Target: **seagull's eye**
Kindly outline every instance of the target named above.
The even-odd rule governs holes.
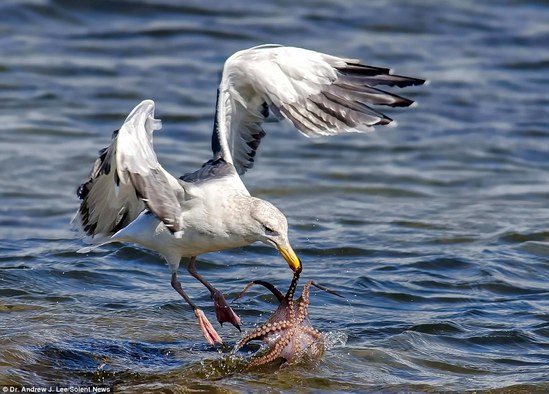
[[[271,228],[272,227],[266,226],[264,224],[264,229],[266,234],[269,235],[277,235],[277,232]]]

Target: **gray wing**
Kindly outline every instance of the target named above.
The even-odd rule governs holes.
[[[232,175],[236,175],[234,167],[230,164],[226,162],[222,157],[217,159],[213,159],[206,162],[197,171],[183,175],[179,178],[184,182],[198,184],[215,178],[219,178]]]
[[[381,105],[395,107],[408,107],[414,101],[377,88],[378,85],[404,87],[423,84],[426,80],[391,74],[389,69],[365,65],[354,59],[347,59],[298,48],[269,45],[264,45],[235,53],[225,63],[219,89],[212,143],[215,158],[223,157],[227,162],[232,163],[240,175],[253,166],[254,158],[261,140],[265,134],[261,126],[270,110],[278,117],[289,119],[300,132],[309,137],[340,134],[346,132],[363,132],[372,130],[372,126],[388,124],[393,120],[370,106]]]
[[[78,188],[77,195],[82,202],[72,222],[90,237],[111,235],[129,224],[146,208],[162,220],[171,231],[175,232],[181,230],[181,209],[178,198],[182,190],[177,180],[165,171],[158,162],[153,149],[152,132],[161,128],[161,122],[154,118],[154,101],[146,100],[135,107],[119,130],[113,134],[111,144],[100,152],[99,158],[95,162],[88,180]]]
[[[133,188],[120,187],[120,179],[117,173],[115,159],[118,131],[114,131],[111,145],[100,151],[87,181],[79,186],[76,194],[81,201],[80,206],[73,220],[74,224],[87,235],[93,237],[97,235],[104,236],[111,235],[129,224],[145,207],[144,203],[138,197]]]

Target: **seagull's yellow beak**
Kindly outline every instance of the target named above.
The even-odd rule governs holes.
[[[299,259],[295,253],[290,245],[288,243],[288,245],[284,247],[277,245],[277,248],[279,252],[283,257],[286,261],[291,269],[295,272],[301,269],[301,263]]]

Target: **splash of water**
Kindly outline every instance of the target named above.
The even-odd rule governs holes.
[[[348,338],[348,336],[345,332],[341,331],[327,331],[322,333],[326,351],[327,350],[338,348],[346,346]]]

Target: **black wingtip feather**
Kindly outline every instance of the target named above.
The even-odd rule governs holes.
[[[370,86],[381,85],[403,87],[422,85],[426,83],[426,80],[417,78],[394,74],[392,74],[390,69],[366,65],[358,63],[347,63],[346,66],[337,68],[340,73],[350,78],[356,78],[358,83],[359,78],[366,84]]]
[[[373,76],[381,74],[389,74],[391,70],[387,68],[372,66],[359,63],[351,63],[347,62],[345,67],[337,68],[340,70],[344,70],[349,73],[356,73],[362,75],[369,75]]]
[[[221,157],[221,149],[222,151],[220,140],[219,141],[218,123],[217,119],[218,115],[219,90],[220,89],[217,89],[216,107],[215,105],[216,110],[214,117],[214,122],[211,140],[211,147],[213,154],[214,158],[216,159]]]

